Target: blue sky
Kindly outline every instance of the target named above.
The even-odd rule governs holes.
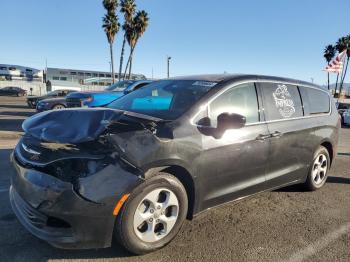
[[[350,0],[264,0],[247,0],[243,1],[223,0],[212,1],[202,0],[136,0],[138,7],[147,11],[150,16],[150,27],[141,39],[135,53],[133,72],[151,77],[153,67],[154,77],[166,77],[166,55],[172,56],[171,75],[182,75],[204,73],[249,73],[266,74],[290,77],[310,81],[311,76],[319,84],[326,83],[326,74],[321,70],[325,64],[322,54],[325,45],[335,42],[339,37],[350,33],[349,20]],[[50,67],[103,70],[109,71],[109,51],[105,35],[101,27],[101,21],[104,11],[100,0],[1,0],[1,20],[0,63],[18,64],[44,69],[46,58]],[[115,63],[118,68],[122,31],[116,37],[115,50]]]

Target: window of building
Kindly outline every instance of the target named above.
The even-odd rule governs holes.
[[[236,113],[246,117],[246,123],[250,123],[259,122],[259,112],[256,91],[254,83],[247,83],[235,87],[225,92],[215,99],[209,106],[209,115],[211,126],[216,127],[217,125],[217,118],[220,114],[225,113]]]
[[[85,73],[85,76],[90,77],[91,75],[91,73]]]
[[[26,69],[26,72],[33,72],[33,70],[31,69]]]
[[[59,80],[59,77],[55,76],[53,76],[52,79],[55,80]]]
[[[99,77],[105,77],[105,74],[99,74]]]
[[[78,75],[83,76],[84,76],[84,73],[82,72],[78,72]]]
[[[303,86],[299,87],[301,95],[303,100],[306,113],[308,115],[327,113],[330,111],[330,100],[329,96],[326,92],[312,88],[302,87]]]
[[[10,72],[11,71],[15,71],[17,69],[14,67],[9,67]]]
[[[60,80],[63,81],[67,81],[67,77],[60,77]]]
[[[100,87],[101,86],[104,86],[106,84],[103,82],[99,82]]]
[[[66,71],[60,71],[59,74],[63,75],[67,75],[69,73]]]
[[[76,75],[78,73],[76,72],[70,72],[71,75]]]
[[[98,77],[98,74],[97,73],[93,73],[93,77]]]
[[[111,76],[111,74],[105,74],[107,75],[105,76],[110,78]]]
[[[7,67],[0,67],[0,70],[7,70]]]
[[[264,101],[264,108],[265,116],[267,121],[299,117],[303,116],[303,109],[299,92],[297,86],[277,83],[261,83],[260,85],[262,90]]]

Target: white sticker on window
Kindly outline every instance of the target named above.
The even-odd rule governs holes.
[[[293,101],[289,92],[286,85],[278,85],[278,87],[273,94],[273,95],[275,102],[276,107],[283,118],[289,118],[295,113],[295,109]]]
[[[202,81],[197,81],[195,82],[191,85],[196,86],[200,86],[209,87],[213,87],[217,84],[216,82]]]

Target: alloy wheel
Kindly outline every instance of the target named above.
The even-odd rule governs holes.
[[[318,185],[322,184],[324,181],[326,177],[328,167],[327,158],[324,154],[319,154],[321,155],[318,155],[313,164],[312,173],[312,178],[315,184]]]
[[[176,223],[178,218],[179,212],[179,203],[178,199],[174,193],[170,190],[166,188],[160,188],[152,191],[145,196],[139,204],[135,212],[134,216],[133,225],[135,233],[139,239],[145,242],[152,243],[157,241],[167,236],[172,229]]]

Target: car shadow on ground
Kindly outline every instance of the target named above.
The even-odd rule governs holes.
[[[327,179],[327,183],[345,184],[350,184],[350,178],[344,177],[329,176]]]
[[[12,131],[21,132],[23,131],[21,127],[24,120],[25,119],[1,119],[0,117],[1,124],[0,131]]]
[[[12,104],[0,104],[0,108],[6,108],[21,109],[28,109],[30,108],[26,105]]]
[[[0,115],[3,116],[14,116],[29,117],[35,114],[35,112],[25,112],[27,111],[20,112],[4,111],[2,112],[0,112]]]
[[[300,184],[295,184],[297,185],[293,185],[279,189],[275,190],[275,192],[307,192],[309,191]],[[328,176],[326,183],[346,184],[350,184],[350,178],[333,176]],[[350,156],[350,153],[349,154]]]

